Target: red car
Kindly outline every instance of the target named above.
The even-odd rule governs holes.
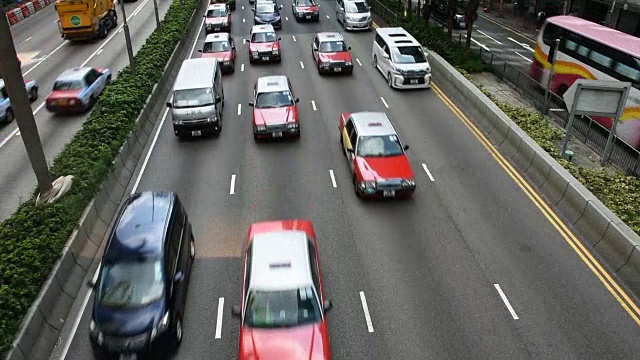
[[[351,47],[347,47],[343,37],[340,33],[334,32],[325,32],[317,34],[314,38],[312,45],[312,52],[319,74],[332,73],[343,73],[352,74],[353,68],[352,58],[350,53]]]
[[[235,42],[232,36],[228,33],[216,33],[207,35],[204,44],[203,49],[198,51],[202,53],[201,57],[208,57],[217,59],[223,72],[228,72],[233,73],[235,70],[236,48]]]
[[[361,197],[409,197],[413,195],[416,185],[414,173],[405,151],[409,149],[408,145],[402,145],[390,120],[385,113],[377,112],[359,112],[355,113],[345,113],[341,115],[339,128],[341,145],[353,174],[352,179],[355,193]]]
[[[326,314],[333,306],[325,296],[315,231],[311,222],[307,220],[295,219],[255,223],[250,226],[244,261],[241,305],[232,307],[232,314],[241,319],[239,346],[239,360],[272,360],[295,359],[329,360],[331,356]]]
[[[254,86],[254,101],[249,103],[249,106],[253,107],[253,131],[255,140],[264,139],[290,137],[300,138],[300,128],[297,104],[300,100],[294,97],[292,87],[288,77],[281,75],[259,77]]]
[[[213,4],[208,6],[206,14],[204,15],[205,19],[205,33],[207,34],[215,32],[231,32],[231,12],[227,4]]]
[[[247,42],[249,51],[250,63],[259,62],[271,62],[269,61],[281,62],[281,53],[280,42],[281,38],[276,35],[275,30],[272,25],[254,25],[252,28],[250,37]]]

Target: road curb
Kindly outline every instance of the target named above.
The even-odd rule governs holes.
[[[509,25],[503,23],[480,13],[477,14],[484,19],[497,25],[508,29],[513,32],[534,42],[536,41],[536,38],[517,29],[516,28]]]
[[[121,200],[128,195],[126,191],[153,130],[165,107],[164,100],[169,92],[185,55],[185,48],[199,28],[196,24],[203,20],[194,14],[201,12],[208,2],[202,1],[192,15],[189,25],[189,30],[175,48],[165,68],[162,76],[148,97],[144,108],[136,120],[135,128],[130,132],[128,140],[122,146],[118,156],[114,159],[112,169],[97,195],[87,207],[79,221],[75,231],[70,236],[62,251],[61,255],[22,322],[11,349],[6,356],[5,360],[46,359],[60,343],[59,337],[71,310],[85,284],[85,279],[109,229],[113,218],[120,206]]]
[[[455,99],[462,102],[465,109],[474,114],[474,119],[469,119],[477,125],[496,147],[527,179],[530,184],[536,187],[545,198],[546,202],[562,219],[563,223],[569,225],[581,235],[578,246],[583,246],[598,257],[597,263],[604,265],[602,270],[598,270],[598,274],[613,274],[618,281],[606,280],[615,288],[619,289],[618,284],[634,297],[635,303],[640,297],[640,237],[563,167],[512,121],[506,114],[472,83],[435,52],[427,50],[434,80],[444,93],[453,94]],[[637,313],[637,307],[630,301],[624,304]],[[620,290],[614,290],[624,297],[624,293]]]

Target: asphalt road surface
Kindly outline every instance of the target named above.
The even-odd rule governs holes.
[[[58,17],[52,5],[19,23],[11,28],[17,53],[22,62],[22,68],[24,80],[33,79],[39,83],[39,98],[31,104],[48,164],[52,163],[56,155],[81,127],[88,114],[65,116],[55,116],[48,112],[44,106],[45,99],[51,89],[56,78],[66,69],[78,66],[88,66],[111,69],[114,80],[119,70],[128,65],[125,37],[122,30],[123,20],[119,3],[118,7],[118,28],[110,31],[107,39],[75,43],[68,42],[60,37],[56,21]],[[10,124],[0,125],[0,205],[0,221],[10,217],[21,202],[27,200],[37,183],[15,121]],[[153,0],[139,0],[125,5],[134,52],[139,49],[156,27]],[[172,2],[171,1],[159,0],[158,3],[161,20]]]
[[[529,199],[433,90],[405,92],[389,90],[383,77],[371,65],[372,32],[345,34],[354,56],[355,71],[351,77],[319,77],[311,56],[311,38],[318,31],[342,31],[334,18],[333,2],[322,1],[320,23],[295,23],[288,3],[284,4],[282,37],[283,57],[282,64],[249,65],[246,46],[239,46],[235,74],[224,76],[225,91],[224,126],[220,137],[181,142],[173,135],[170,114],[162,119],[145,168],[139,169],[140,183],[134,190],[168,190],[178,192],[193,222],[197,251],[185,318],[185,336],[177,359],[236,359],[240,323],[230,316],[230,307],[240,302],[242,262],[241,255],[249,224],[258,221],[293,218],[310,218],[316,228],[327,294],[335,306],[328,315],[333,359],[537,359],[633,359],[640,351],[638,326]],[[349,169],[339,146],[338,120],[341,112],[384,111],[392,118],[405,144],[419,184],[414,199],[407,201],[367,202],[357,199],[352,190]],[[252,137],[250,97],[257,76],[285,73],[290,79],[299,102],[302,135],[299,141],[256,144]],[[71,338],[63,338],[61,345],[70,344],[65,359],[91,359],[88,331],[93,298],[89,298],[87,308],[72,315],[68,322],[80,321]],[[233,35],[239,40],[249,34],[253,15],[242,0],[233,15]],[[218,306],[223,303],[220,337],[216,338]],[[369,312],[365,315],[360,292],[364,292]],[[204,35],[202,31],[195,48],[201,48]]]

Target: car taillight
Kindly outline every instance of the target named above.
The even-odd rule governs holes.
[[[318,7],[316,6],[312,6],[311,9],[311,11],[316,12],[318,12]]]
[[[70,99],[69,100],[69,105],[73,105],[77,104],[78,100],[79,99],[72,98]]]

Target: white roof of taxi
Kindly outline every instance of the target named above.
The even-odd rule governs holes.
[[[313,284],[308,258],[308,239],[305,231],[291,230],[255,234],[252,241],[251,277],[249,286],[252,289],[267,290],[281,290],[296,289]]]
[[[396,132],[390,120],[386,114],[382,112],[358,112],[350,114],[356,128],[357,128],[358,136],[373,136],[396,135]]]
[[[68,69],[63,72],[63,73],[59,75],[56,81],[73,81],[82,80],[87,73],[87,72],[91,70],[91,67],[77,67],[75,68]]]
[[[208,10],[216,9],[220,9],[220,8],[224,9],[226,8],[226,4],[224,3],[217,3],[215,4],[210,4],[207,9]]]
[[[320,42],[327,41],[340,41],[340,40],[344,41],[344,39],[343,35],[337,32],[321,32],[317,34],[317,36]]]
[[[267,24],[263,25],[254,25],[252,28],[251,33],[270,32],[275,32],[275,30],[271,24]]]
[[[205,39],[205,42],[210,42],[228,40],[230,36],[230,34],[225,32],[223,33],[212,33],[207,35]]]
[[[287,77],[283,75],[274,75],[268,76],[259,77],[257,81],[257,85],[256,89],[257,93],[271,92],[278,91],[284,91],[289,90],[288,81]]]

